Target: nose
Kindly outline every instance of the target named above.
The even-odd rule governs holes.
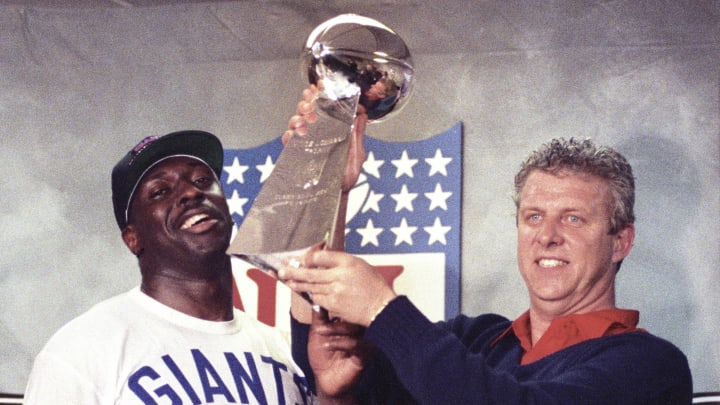
[[[181,182],[179,193],[180,192],[178,203],[181,205],[186,205],[191,203],[195,203],[201,201],[205,198],[205,194],[203,190],[193,183],[188,181]]]
[[[537,240],[541,245],[545,247],[549,247],[559,245],[563,243],[564,239],[559,229],[560,225],[552,221],[544,221],[537,233]]]

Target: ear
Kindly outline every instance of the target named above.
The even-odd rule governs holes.
[[[628,224],[627,226],[619,231],[614,235],[615,239],[614,244],[613,259],[613,263],[617,263],[623,260],[630,252],[633,246],[635,234],[635,229],[633,224]]]
[[[131,252],[136,256],[142,251],[142,247],[138,237],[138,235],[132,224],[128,225],[122,230],[121,235],[124,242]]]

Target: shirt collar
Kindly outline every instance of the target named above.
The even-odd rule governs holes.
[[[534,347],[532,343],[529,309],[521,315],[491,343],[492,347],[512,332],[517,337],[524,352],[521,364],[527,364],[575,344],[594,338],[639,330],[636,327],[639,320],[639,312],[635,310],[615,309],[608,309],[582,314],[573,314],[553,319],[547,330]]]

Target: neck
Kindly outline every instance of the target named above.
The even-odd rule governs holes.
[[[172,308],[191,316],[212,321],[224,321],[231,320],[233,316],[233,291],[232,274],[229,256],[223,262],[211,268],[205,267],[193,269],[182,269],[162,267],[148,271],[143,265],[141,289],[144,293],[156,300]]]
[[[533,346],[537,343],[547,330],[554,319],[560,317],[576,314],[581,314],[593,312],[601,310],[612,309],[616,308],[615,304],[614,295],[613,295],[587,305],[577,305],[571,308],[559,307],[553,303],[549,303],[542,304],[532,303],[529,311],[531,332],[531,337]]]

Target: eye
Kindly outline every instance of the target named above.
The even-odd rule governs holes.
[[[158,199],[164,196],[169,192],[169,188],[164,186],[162,187],[158,187],[151,189],[149,195],[151,199]]]
[[[567,222],[570,224],[574,225],[578,225],[582,224],[583,220],[580,216],[572,214],[571,214],[567,216]]]
[[[529,224],[533,224],[541,222],[542,218],[542,216],[538,213],[531,213],[524,216],[525,220],[525,222]]]
[[[201,176],[203,177],[199,177],[194,180],[194,184],[195,184],[200,187],[207,187],[212,184],[213,180],[212,178],[205,176]]]

